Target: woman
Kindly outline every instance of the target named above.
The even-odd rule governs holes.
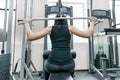
[[[68,27],[67,20],[65,19],[55,20],[55,22],[54,26],[49,26],[42,30],[43,31],[37,32],[35,33],[31,31],[29,26],[30,20],[24,20],[25,25],[26,27],[28,40],[32,41],[35,40],[39,39],[46,36],[46,35],[50,35],[50,37],[52,45],[52,51],[48,58],[45,62],[44,67],[45,65],[45,80],[48,80],[49,76],[50,71],[51,72],[64,71],[69,72],[73,77],[74,72],[75,64],[71,54],[70,53],[70,43],[71,35],[74,34],[80,37],[87,38],[89,38],[93,33],[94,29],[94,25],[96,21],[96,18],[92,17],[90,17],[90,27],[85,31],[78,30],[77,28],[72,26],[73,25],[69,26]],[[57,17],[61,17],[59,16],[66,17],[63,14],[57,14],[56,18]]]

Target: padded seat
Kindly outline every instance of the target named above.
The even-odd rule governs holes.
[[[56,73],[51,73],[49,79],[47,80],[73,80],[73,79],[69,73],[63,72],[60,72]]]

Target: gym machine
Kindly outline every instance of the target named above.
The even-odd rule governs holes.
[[[46,18],[50,19],[48,17],[50,16],[48,15],[60,13],[68,15],[71,17],[74,16],[73,15],[73,10],[72,6],[69,7],[63,6],[61,0],[59,0],[56,4],[55,6],[51,6],[45,5],[45,18]],[[48,57],[48,55],[49,55],[51,51],[52,50],[48,50],[48,40],[47,42],[48,38],[49,37],[45,37],[44,40],[44,51],[43,56],[44,56],[47,54]],[[73,48],[73,35],[71,38],[71,46],[70,44],[72,50]],[[48,26],[48,20],[45,20],[45,27]],[[44,66],[43,67],[43,72],[41,76],[41,78],[44,78]],[[73,19],[71,18],[70,21],[70,25],[73,25]],[[56,77],[55,76],[51,76],[51,79],[50,80],[54,78],[52,77]],[[43,63],[44,64],[44,60],[47,58],[42,57],[44,58]],[[46,53],[50,52],[49,53],[49,54],[48,54]],[[60,76],[58,75],[60,74],[56,75],[57,76]],[[64,79],[59,78],[62,80]],[[65,77],[66,76],[62,77],[65,78]],[[55,19],[54,18],[54,20],[55,20]],[[57,78],[57,80],[58,80],[58,79]],[[71,79],[70,78],[70,80],[71,80]]]
[[[27,70],[29,70],[30,74],[32,75],[39,76],[39,73],[34,65],[34,64],[31,59],[31,43],[32,42],[28,41],[27,41],[26,45],[27,43],[25,54],[25,62]],[[30,18],[34,17],[33,16],[33,2],[34,4],[33,0],[30,0]],[[21,59],[21,58],[17,60],[14,70],[14,74],[16,72],[18,65],[18,64]],[[24,77],[28,77],[27,76],[26,70],[24,70],[24,71]],[[32,30],[32,26],[33,26],[31,22],[30,27]],[[26,15],[26,12],[23,14]],[[31,68],[32,66],[32,70]],[[27,5],[27,2],[26,3]],[[26,5],[26,7],[27,7],[27,6]],[[26,79],[27,79],[28,78],[26,78]]]
[[[109,27],[108,28],[104,28],[104,30],[98,33],[93,35],[93,38],[92,43],[88,43],[93,47],[88,49],[90,49],[90,72],[93,73],[91,72],[96,72],[101,76],[101,80],[104,80],[108,78],[109,76],[110,78],[110,80],[115,80],[116,77],[119,77],[119,75],[115,74],[113,74],[120,70],[119,65],[119,58],[118,54],[119,54],[118,52],[117,35],[120,35],[120,29],[116,29],[115,26],[116,24],[115,13],[114,9],[115,11],[115,0],[113,0],[113,7],[112,11],[108,10],[109,11],[105,10],[92,10],[92,15],[98,18],[108,19],[109,25]],[[107,45],[106,48],[107,46],[106,50],[109,52],[106,53],[104,49],[104,45],[106,44],[102,44],[103,49],[103,53],[105,53],[105,54],[104,58],[102,55],[96,55],[100,57],[96,57],[100,60],[97,62],[96,63],[98,63],[96,67],[95,65],[95,50],[94,48],[96,47],[94,43],[95,43],[94,38],[96,38],[96,37],[100,38],[102,37],[106,38]],[[111,16],[111,11],[112,13],[112,19]]]
[[[13,80],[12,73],[10,72],[11,62],[11,39],[12,35],[11,37],[12,31],[12,29],[13,25],[12,27],[13,13],[13,6],[14,0],[10,0],[9,3],[9,8],[8,10],[7,8],[8,0],[6,0],[5,4],[6,2],[5,12],[4,23],[7,24],[8,21],[8,27],[7,28],[8,28],[6,32],[6,24],[5,26],[4,24],[4,29],[0,29],[0,42],[3,42],[3,46],[5,41],[6,43],[6,50],[5,48],[6,52],[5,50],[4,54],[2,54],[4,53],[0,54],[0,80]],[[7,19],[7,16],[7,10],[9,11],[8,14],[9,12],[8,17]]]
[[[62,6],[61,0],[59,0],[59,2],[54,6],[50,6],[46,5],[45,8],[45,18],[33,19],[30,20],[33,21],[45,20],[45,28],[48,24],[47,25],[48,21],[49,20],[53,20],[57,19],[59,18],[51,18],[53,19],[50,18],[46,18],[51,14],[55,14],[60,13],[65,14],[70,16],[70,18],[64,18],[63,19],[70,19],[70,25],[73,25],[73,19],[90,19],[88,18],[74,18],[72,17],[73,15],[72,11],[73,13],[72,7],[70,7]],[[24,26],[23,30],[23,34],[22,47],[22,54],[21,59],[22,57],[21,62],[21,67],[20,78],[21,80],[24,79],[24,69],[25,69],[27,74],[31,80],[35,80],[34,79],[27,68],[26,67],[25,61],[24,60],[25,56],[26,42],[26,34],[25,36],[26,32],[26,28]],[[64,80],[63,78],[67,78],[66,77],[70,79],[68,80],[73,80],[71,76],[69,75],[71,74],[66,73],[62,73],[62,74],[60,73],[54,73],[56,74],[51,74],[52,76],[51,75],[49,79],[52,80],[56,79],[54,80],[58,79],[57,80],[59,79]],[[47,38],[46,36],[44,39],[44,50],[43,55],[44,57],[45,53],[49,53],[50,55],[51,51],[49,49],[48,51]],[[71,49],[73,49],[73,40],[72,42],[73,38],[71,41]],[[42,78],[44,78],[44,69],[43,70]],[[18,22],[24,21],[22,20],[18,20]],[[75,53],[76,54],[74,51],[71,51],[71,53]],[[23,17],[26,18],[26,17],[27,16]],[[61,74],[62,76],[63,77],[60,76]],[[62,18],[61,18],[58,19],[62,19]],[[44,68],[44,66],[42,67]],[[64,74],[65,74],[65,75],[62,75]],[[65,76],[66,75],[67,74],[67,76]],[[26,12],[26,9],[25,10]],[[61,77],[58,77],[59,76]]]

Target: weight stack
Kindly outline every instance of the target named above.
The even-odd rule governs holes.
[[[0,80],[10,80],[10,54],[2,54],[4,55],[0,55]]]

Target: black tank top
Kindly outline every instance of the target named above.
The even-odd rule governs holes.
[[[73,62],[72,55],[71,57],[70,50],[70,41],[71,37],[70,33],[68,29],[68,26],[66,25],[61,26],[59,25],[55,25],[57,26],[52,26],[52,28],[50,36],[51,41],[52,45],[52,52],[49,57],[48,60],[50,63],[58,65],[65,65]]]

